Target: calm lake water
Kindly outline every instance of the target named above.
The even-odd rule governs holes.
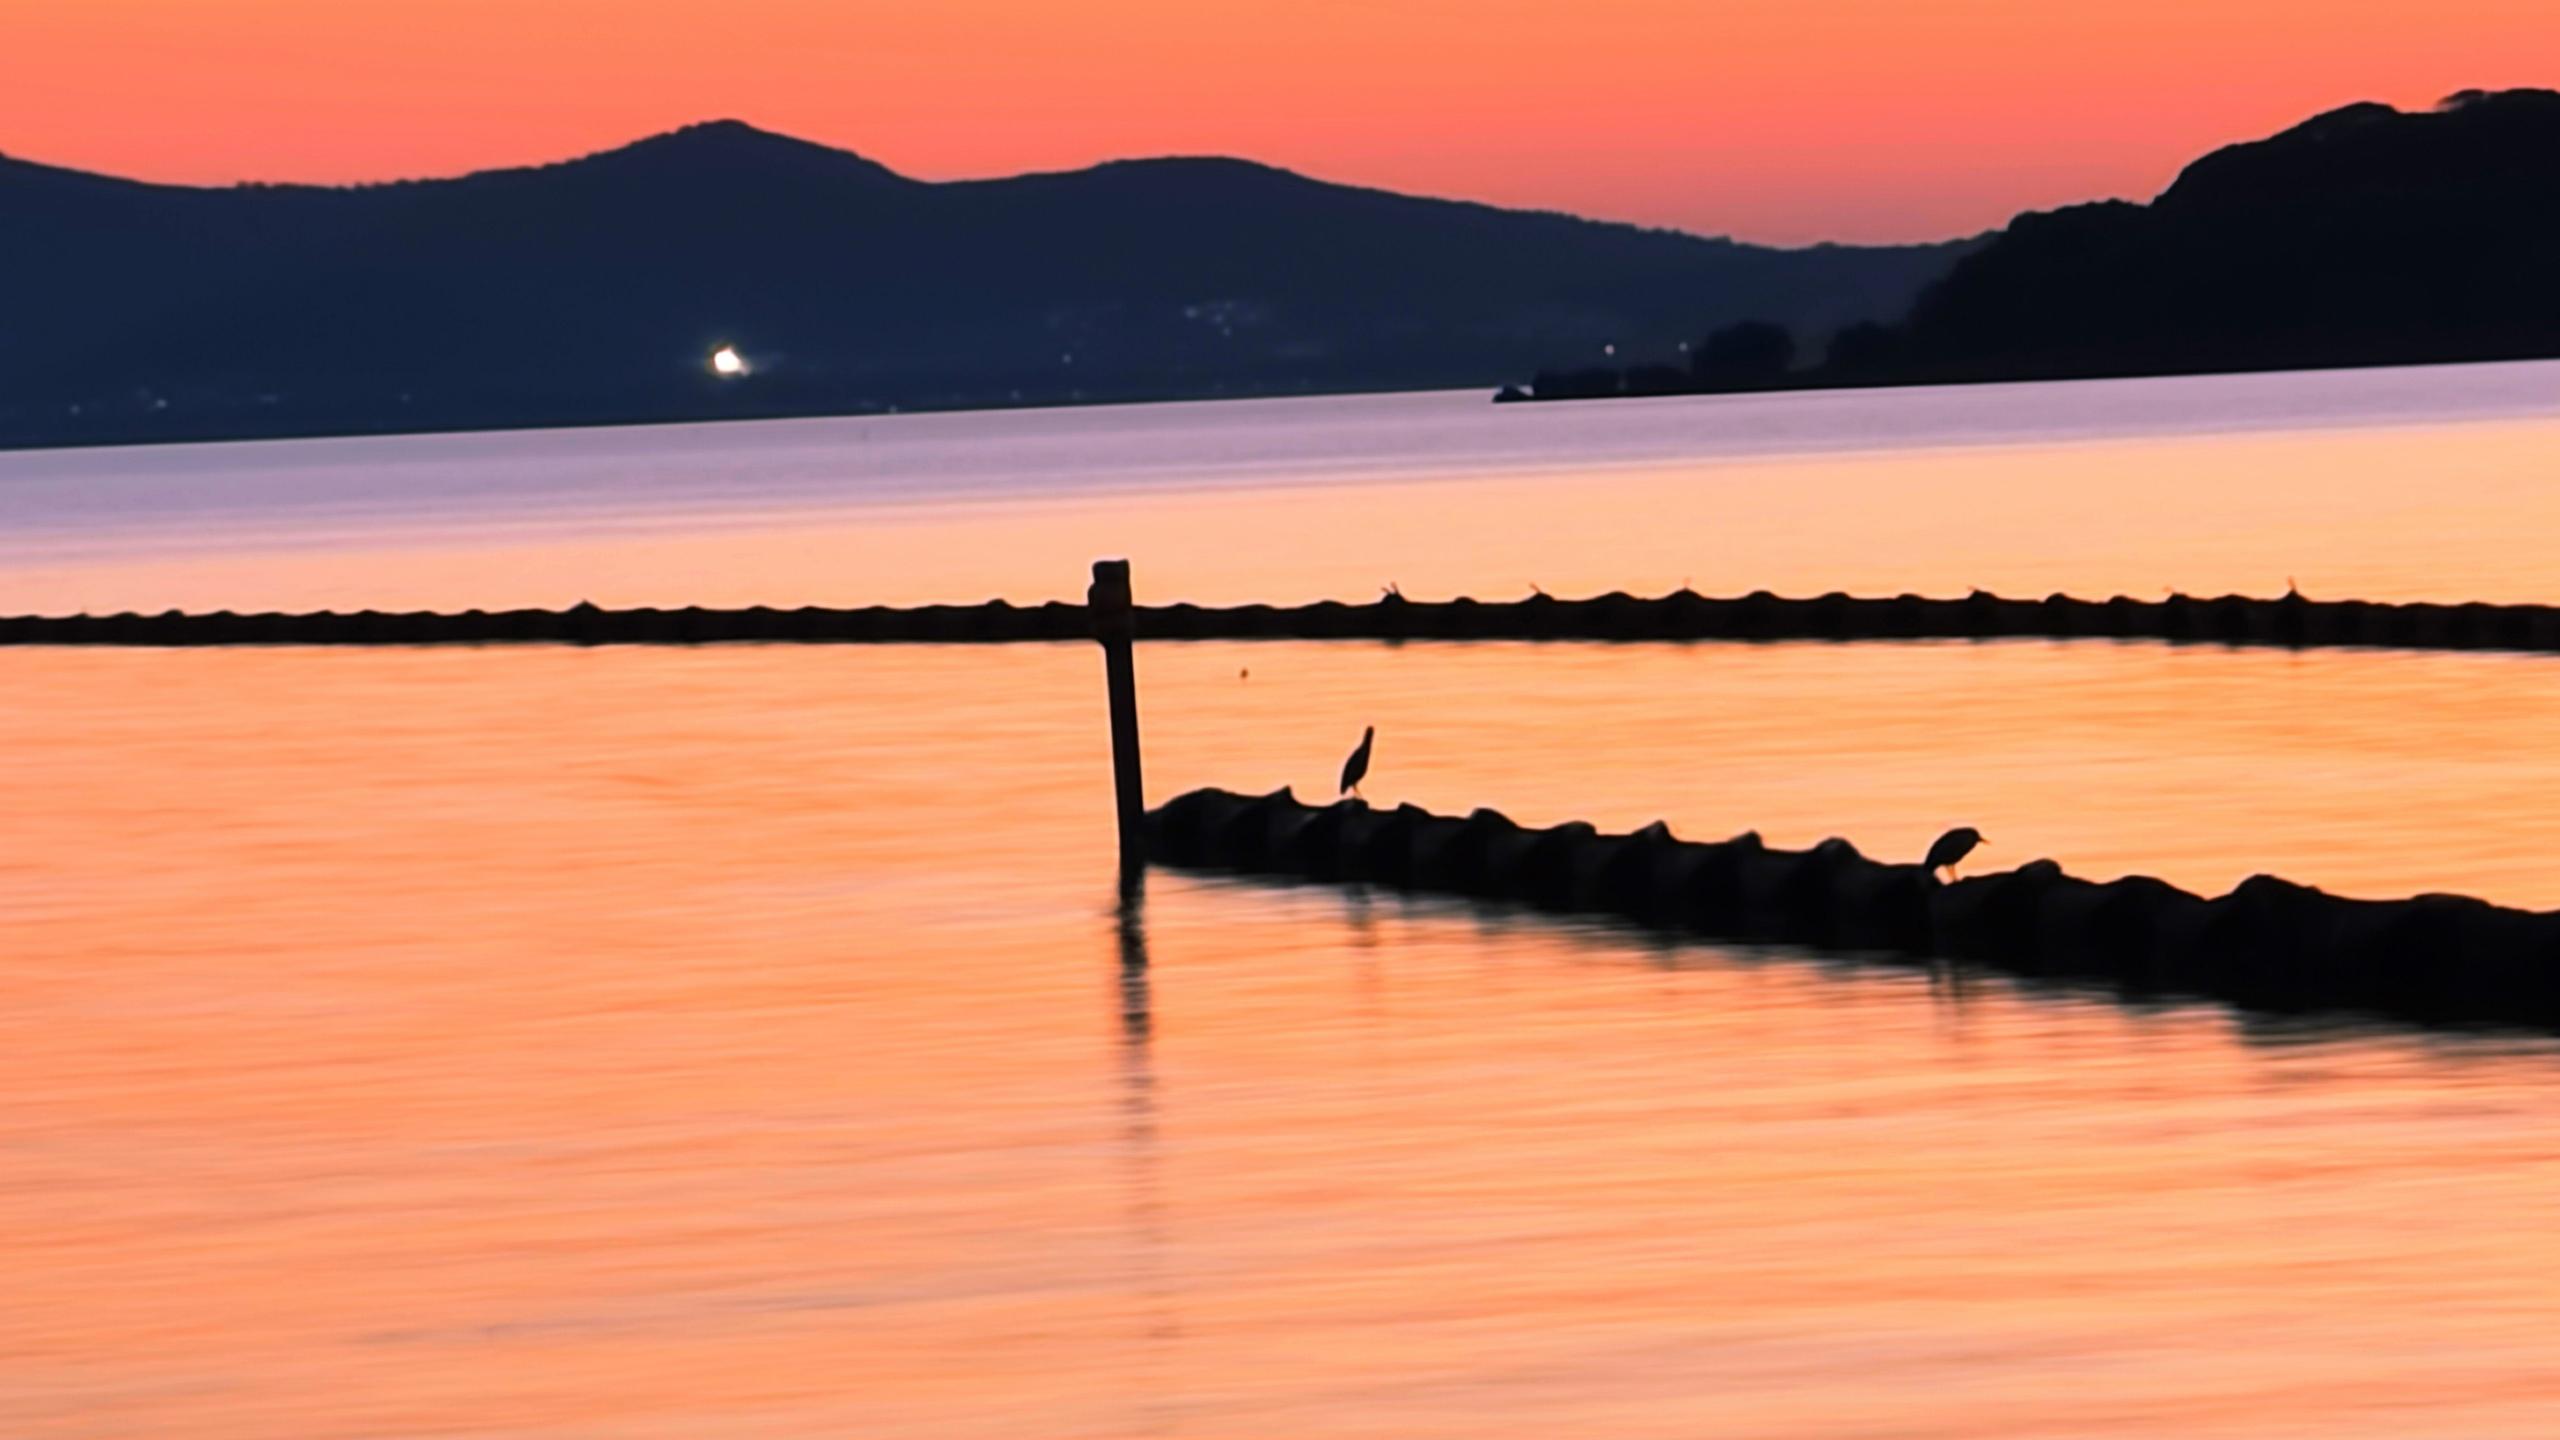
[[[0,651],[0,1095],[0,1433],[13,1437],[1628,1437],[2543,1436],[2560,1427],[2560,1044],[2237,1017],[1802,953],[1675,945],[1623,930],[1389,895],[1154,875],[1134,914],[1114,906],[1099,658],[1063,647]],[[916,600],[1074,595],[1094,554],[1129,553],[1150,600],[1653,589],[2214,591],[2548,600],[2560,507],[2560,366],[1505,408],[1453,396],[0,456],[0,610]],[[2143,871],[2214,891],[2262,869],[2364,895],[2446,889],[2560,907],[2560,663],[2547,658],[2042,644],[1551,646],[1154,645],[1139,660],[1153,794],[1209,783],[1321,793],[1362,723],[1380,727],[1374,798],[1513,813],[1914,853],[1947,824],[1979,824],[1996,865],[2049,855],[2091,876]]]

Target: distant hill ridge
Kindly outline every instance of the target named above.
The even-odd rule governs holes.
[[[1934,288],[1911,317],[1899,363],[1920,373],[2094,374],[2512,358],[2560,354],[2560,92],[2527,90],[2456,95],[2434,111],[2406,113],[2375,103],[2337,109],[2262,141],[2230,146],[2196,161],[2151,205],[2100,205],[2023,217]]]
[[[2020,216],[1924,292],[1903,324],[1853,327],[1809,370],[1775,365],[1691,376],[1694,388],[2012,380],[2560,357],[2560,92],[2469,90],[2419,113],[2366,102],[2327,112],[2264,140],[2232,145],[2196,160],[2152,203],[2103,202]],[[1624,393],[1628,377],[1586,369],[1540,376],[1539,396]]]
[[[1326,183],[1247,161],[1175,157],[995,180],[925,183],[856,154],[718,120],[555,164],[341,188],[289,184],[210,188],[148,184],[0,158],[0,445],[700,418],[947,406],[1488,384],[1560,354],[1643,353],[1750,315],[1815,333],[1900,313],[1965,245],[1785,249]],[[751,373],[722,382],[707,361],[718,345],[737,345]]]

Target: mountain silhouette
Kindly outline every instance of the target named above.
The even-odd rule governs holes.
[[[1559,353],[1599,356],[1605,346],[1666,349],[1687,333],[1757,316],[1808,331],[1897,315],[1965,246],[1787,249],[1335,185],[1240,160],[1171,158],[988,181],[918,182],[858,155],[719,120],[559,164],[378,185],[197,188],[126,181],[0,157],[0,445],[596,422],[1489,383]],[[706,363],[719,345],[738,346],[751,373],[724,383]]]
[[[1835,336],[1817,365],[1783,374],[1694,372],[1674,388],[1693,390],[2042,379],[2560,357],[2560,121],[2560,92],[2464,92],[2423,113],[2368,103],[2337,109],[2261,141],[2233,145],[2196,160],[2151,204],[2106,202],[2022,215],[1927,288],[1902,324],[1861,323]],[[1647,393],[1664,387],[1648,372],[1588,367],[1541,372],[1532,390],[1536,399]]]
[[[2560,234],[2560,92],[2461,93],[2428,113],[2363,103],[2327,113],[2266,140],[2227,147],[2196,161],[2151,205],[2099,204],[2019,217],[1990,245],[1961,262],[1915,309],[1888,365],[1909,378],[2072,376],[2517,358],[2560,354],[2560,269],[2551,259]]]

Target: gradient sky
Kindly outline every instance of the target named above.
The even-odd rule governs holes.
[[[563,158],[698,119],[730,117],[860,151],[912,176],[950,178],[1070,167],[1112,157],[1174,153],[1241,154],[1327,178],[1787,242],[1936,238],[1991,227],[2018,210],[2104,196],[2149,197],[2194,155],[2359,98],[2419,107],[2464,86],[2560,85],[2560,5],[2542,0],[1605,0],[793,0],[0,0],[0,153],[172,182],[383,180]]]

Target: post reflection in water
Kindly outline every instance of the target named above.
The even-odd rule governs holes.
[[[1175,1285],[1167,1273],[1167,1215],[1160,1172],[1156,1083],[1152,1052],[1153,1028],[1151,967],[1146,926],[1146,875],[1142,865],[1122,868],[1113,913],[1118,966],[1120,1108],[1123,1122],[1121,1150],[1126,1170],[1129,1287],[1137,1312],[1137,1348],[1130,1364],[1135,1390],[1130,1403],[1141,1434],[1172,1434],[1179,1420],[1173,1405],[1172,1357],[1162,1350],[1180,1337]]]
[[[1143,1067],[1152,1022],[1149,987],[1149,961],[1145,923],[1145,869],[1134,867],[1122,871],[1114,911],[1119,964],[1121,1014],[1124,1054]]]

